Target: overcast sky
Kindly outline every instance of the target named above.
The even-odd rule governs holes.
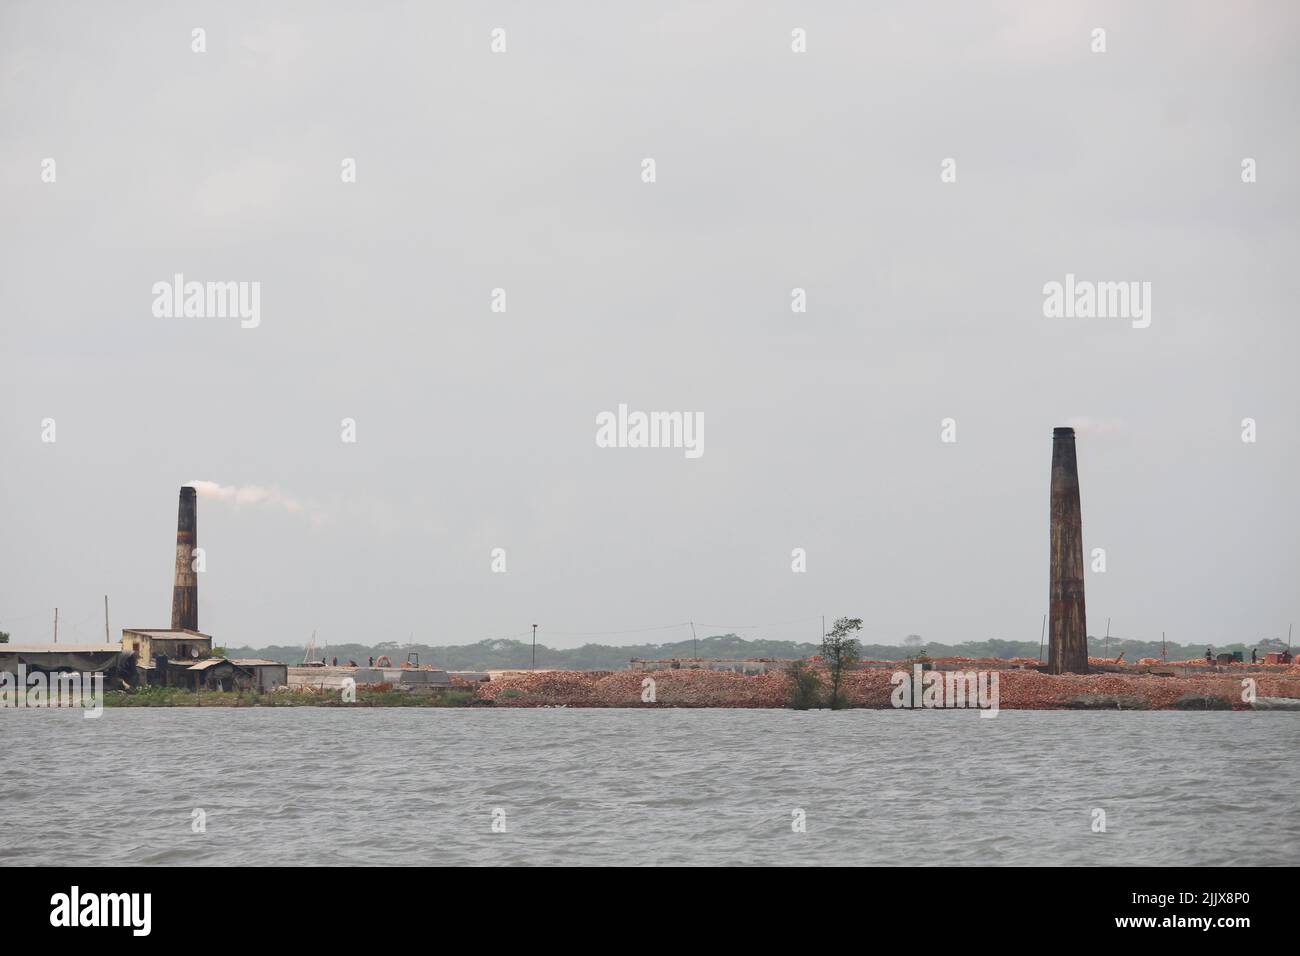
[[[551,646],[683,639],[690,627],[625,633],[694,620],[701,632],[816,641],[822,616],[862,616],[865,641],[1038,639],[1047,596],[1048,488],[1052,427],[1077,425],[1085,554],[1104,547],[1107,571],[1086,578],[1089,632],[1204,644],[1282,635],[1298,615],[1297,253],[1297,9],[1292,3],[1026,3],[297,3],[4,3],[0,13],[0,627],[19,641],[48,641],[56,605],[62,641],[101,641],[103,594],[110,594],[113,629],[169,625],[177,488],[194,479],[259,495],[199,499],[200,626],[224,645],[388,640],[457,643],[530,631]],[[156,318],[152,285],[179,272],[188,280],[261,282],[260,326],[242,329],[238,318]],[[705,452],[596,447],[596,415],[618,408],[702,413]],[[1043,285],[1066,277],[1151,283],[1151,320],[1043,317]],[[791,289],[807,289],[807,313],[791,312]],[[490,311],[492,289],[506,289],[507,312]],[[807,53],[791,51],[793,29],[807,30]],[[506,573],[492,572],[492,548],[506,549]],[[792,572],[792,549],[806,549],[807,572]],[[956,160],[957,182],[941,182],[943,159]],[[942,419],[956,420],[956,442],[941,442]],[[1242,442],[1242,419],[1256,419],[1256,442]],[[341,440],[342,419],[356,420],[356,443]],[[206,53],[192,52],[194,27],[206,30]],[[655,159],[656,182],[642,182],[642,159]],[[1248,156],[1259,181],[1241,182]]]

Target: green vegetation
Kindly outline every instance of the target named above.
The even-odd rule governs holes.
[[[215,706],[234,707],[259,705],[262,698],[271,695],[260,695],[254,691],[191,691],[183,688],[169,687],[141,687],[128,690],[107,691],[104,695],[104,707],[163,707],[186,706]]]
[[[103,701],[106,707],[369,707],[451,707],[472,706],[479,703],[474,692],[461,688],[437,689],[428,693],[397,690],[382,685],[375,688],[358,688],[356,702],[345,703],[339,693],[316,693],[297,691],[280,691],[265,693],[251,690],[226,692],[205,690],[196,692],[181,688],[163,687],[148,687],[106,692]]]
[[[809,667],[803,659],[792,662],[788,669],[791,685],[787,704],[791,709],[804,710],[819,706],[823,690],[821,681],[817,673]]]
[[[842,617],[833,622],[831,631],[823,637],[822,656],[829,670],[831,683],[829,701],[831,709],[841,709],[848,706],[848,701],[841,692],[843,674],[861,660],[861,643],[851,635],[861,631],[863,624],[862,619]]]
[[[0,631],[0,644],[9,643],[10,638],[10,634],[7,632]]]

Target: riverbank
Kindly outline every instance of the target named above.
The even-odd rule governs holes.
[[[104,706],[227,706],[457,707],[694,708],[787,708],[791,697],[791,679],[784,667],[753,675],[686,667],[654,671],[577,671],[493,672],[489,681],[452,680],[452,687],[410,692],[387,685],[357,687],[355,702],[345,701],[340,688],[299,686],[270,692],[194,692],[166,687],[106,693]],[[1109,669],[1086,675],[1047,675],[1025,662],[943,660],[930,662],[939,682],[955,679],[956,673],[982,675],[981,705],[1014,710],[1088,709],[1113,710],[1248,710],[1300,706],[1300,667],[1252,666],[1205,668],[1193,664],[1121,667],[1098,663]],[[900,671],[921,692],[923,673],[910,666],[871,662],[844,675],[841,693],[851,708],[896,709]],[[825,688],[830,682],[825,669],[815,664],[810,668]]]

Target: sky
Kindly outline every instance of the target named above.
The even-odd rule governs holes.
[[[53,3],[0,6],[0,627],[16,641],[60,641],[102,641],[106,593],[112,629],[169,625],[178,487],[199,482],[200,627],[224,646],[399,641],[446,644],[532,634],[548,646],[681,640],[692,632],[816,642],[823,617],[862,617],[864,642],[1038,639],[1048,596],[1048,484],[1053,426],[1076,426],[1086,562],[1090,634],[1205,644],[1284,636],[1297,608],[1300,444],[1296,396],[1300,9],[1289,3],[298,3]],[[704,450],[597,446],[597,416],[620,407],[702,417]],[[1046,317],[1044,285],[1067,277],[1149,287],[1149,325],[1124,317]],[[158,315],[154,285],[184,281],[259,283],[259,317]]]

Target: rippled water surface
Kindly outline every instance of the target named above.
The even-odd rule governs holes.
[[[680,864],[1299,864],[1300,851],[1300,713],[1114,713],[1005,711],[992,720],[967,712],[663,710],[261,709],[111,709],[96,721],[70,711],[0,711],[0,738],[8,764],[0,782],[0,864],[508,864],[573,863]],[[191,832],[194,809],[206,812],[206,833]],[[806,814],[806,833],[791,830],[796,807]],[[1106,833],[1092,832],[1096,808],[1105,812]],[[506,832],[493,832],[493,812],[503,811]]]

